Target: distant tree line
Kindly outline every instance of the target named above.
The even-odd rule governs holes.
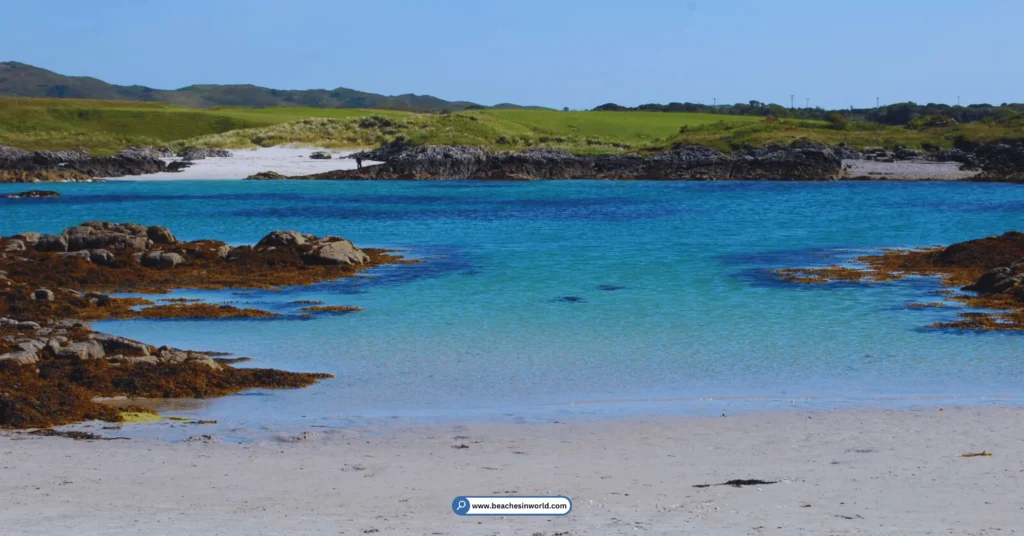
[[[875,108],[830,110],[822,108],[792,108],[753,100],[748,102],[729,105],[710,105],[693,103],[645,104],[635,107],[626,107],[611,102],[592,109],[597,111],[697,112],[730,115],[746,115],[785,118],[836,121],[837,116],[850,121],[866,121],[893,126],[908,125],[917,118],[934,116],[964,123],[989,120],[1002,121],[1013,119],[1024,113],[1024,104],[1004,104],[997,106],[989,104],[974,104],[966,106],[954,106],[932,103],[923,105],[910,102],[893,104]]]

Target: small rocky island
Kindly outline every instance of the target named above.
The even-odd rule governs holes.
[[[233,247],[216,240],[180,241],[165,227],[92,221],[49,235],[28,232],[0,239],[0,397],[0,428],[48,427],[93,419],[120,420],[119,411],[93,400],[98,397],[216,397],[252,388],[285,388],[306,386],[330,375],[286,372],[266,369],[238,369],[208,353],[153,346],[141,342],[92,331],[85,321],[115,318],[262,318],[276,315],[266,311],[176,300],[157,303],[148,299],[111,297],[108,292],[161,293],[174,289],[273,288],[348,277],[370,267],[404,261],[384,250],[362,249],[338,236],[319,237],[292,231],[272,231],[254,246]],[[309,314],[344,309],[339,308],[309,308]]]
[[[30,199],[53,198],[61,197],[60,192],[41,190],[30,190],[30,191],[11,193],[4,196],[9,199]]]
[[[821,268],[788,268],[773,271],[784,281],[805,284],[823,284],[836,281],[859,282],[868,284],[890,282],[914,276],[937,276],[945,287],[958,288],[961,292],[950,290],[940,290],[935,293],[969,308],[988,311],[958,313],[959,320],[936,323],[929,327],[972,330],[1001,331],[1024,331],[1024,232],[1010,231],[1000,235],[957,243],[949,246],[909,250],[887,250],[878,255],[861,256],[855,259],[858,265],[853,267],[834,265]],[[943,301],[909,304],[913,307],[946,307]]]

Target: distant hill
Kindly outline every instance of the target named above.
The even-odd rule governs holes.
[[[161,102],[196,108],[207,108],[221,106],[260,107],[296,106],[331,108],[378,108],[433,111],[446,110],[456,111],[480,105],[464,101],[447,101],[433,96],[408,94],[388,96],[344,88],[329,90],[279,90],[250,85],[194,85],[175,90],[161,90],[138,85],[124,86],[110,84],[96,78],[65,76],[48,70],[17,62],[1,62],[0,67],[0,96],[70,98],[154,102]],[[520,108],[516,105],[501,104],[495,108]]]

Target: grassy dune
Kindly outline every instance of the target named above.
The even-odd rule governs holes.
[[[981,141],[1024,137],[1024,125],[1020,120],[1000,123],[974,123],[918,130],[855,122],[838,131],[824,122],[715,114],[644,112],[564,112],[549,110],[468,110],[449,114],[359,109],[286,107],[270,108],[217,108],[200,110],[158,103],[58,99],[0,98],[0,145],[11,145],[31,150],[89,149],[95,154],[109,154],[127,146],[149,144],[195,145],[235,148],[293,143],[338,148],[372,147],[401,135],[418,144],[476,145],[513,150],[539,146],[565,149],[580,155],[666,149],[674,144],[700,144],[728,151],[739,147],[809,138],[832,144],[843,142],[856,147],[904,145],[915,149],[927,144],[949,148],[958,137]]]

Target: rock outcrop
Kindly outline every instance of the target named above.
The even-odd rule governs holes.
[[[335,236],[328,236],[322,238],[289,230],[276,230],[263,237],[256,245],[256,250],[282,247],[297,250],[304,263],[314,265],[333,265],[356,266],[365,264],[370,261],[369,256],[351,242],[343,238]]]
[[[161,397],[184,398],[221,396],[253,388],[292,388],[306,386],[331,375],[231,367],[229,360],[218,360],[208,353],[152,346],[128,338],[94,332],[81,322],[114,318],[270,318],[280,315],[257,309],[240,309],[228,304],[195,303],[187,299],[162,299],[158,303],[144,298],[110,296],[103,292],[162,293],[175,288],[278,288],[283,285],[301,285],[353,276],[361,269],[401,261],[382,250],[361,250],[340,237],[319,237],[294,231],[274,231],[254,246],[233,247],[216,240],[179,241],[169,229],[157,226],[91,221],[49,236],[31,232],[0,238],[0,251],[17,251],[0,257],[0,428],[47,427],[95,419],[120,421],[119,409],[97,402],[97,397]],[[352,307],[332,306],[302,310],[303,315],[358,310]]]
[[[10,199],[18,199],[29,198],[33,199],[38,198],[58,198],[62,195],[58,192],[43,190],[31,190],[29,191],[7,194],[6,197]]]
[[[339,237],[328,237],[320,241],[313,243],[309,251],[302,255],[303,260],[309,264],[330,265],[346,265],[350,266],[366,264],[370,258],[361,250],[348,241]]]
[[[176,154],[184,160],[189,161],[199,160],[212,157],[222,158],[227,157],[231,157],[232,153],[228,150],[222,149],[199,147],[185,147]]]
[[[446,146],[424,146],[410,147],[402,143],[386,145],[380,149],[358,154],[358,158],[385,162],[381,165],[369,166],[355,170],[341,170],[297,178],[312,179],[635,179],[668,180],[832,180],[840,177],[842,170],[842,155],[828,146],[804,140],[799,140],[789,145],[770,145],[738,151],[731,155],[703,146],[680,146],[664,152],[647,155],[630,154],[620,155],[578,156],[558,149],[533,149],[521,152],[489,151],[480,147]]]
[[[93,157],[82,151],[66,151],[56,152],[46,151],[28,152],[8,147],[0,147],[0,179],[16,182],[35,182],[51,180],[83,180],[95,178],[141,175],[165,171],[168,165],[155,154],[162,154],[159,149],[145,148],[133,148],[122,151],[113,156]]]

